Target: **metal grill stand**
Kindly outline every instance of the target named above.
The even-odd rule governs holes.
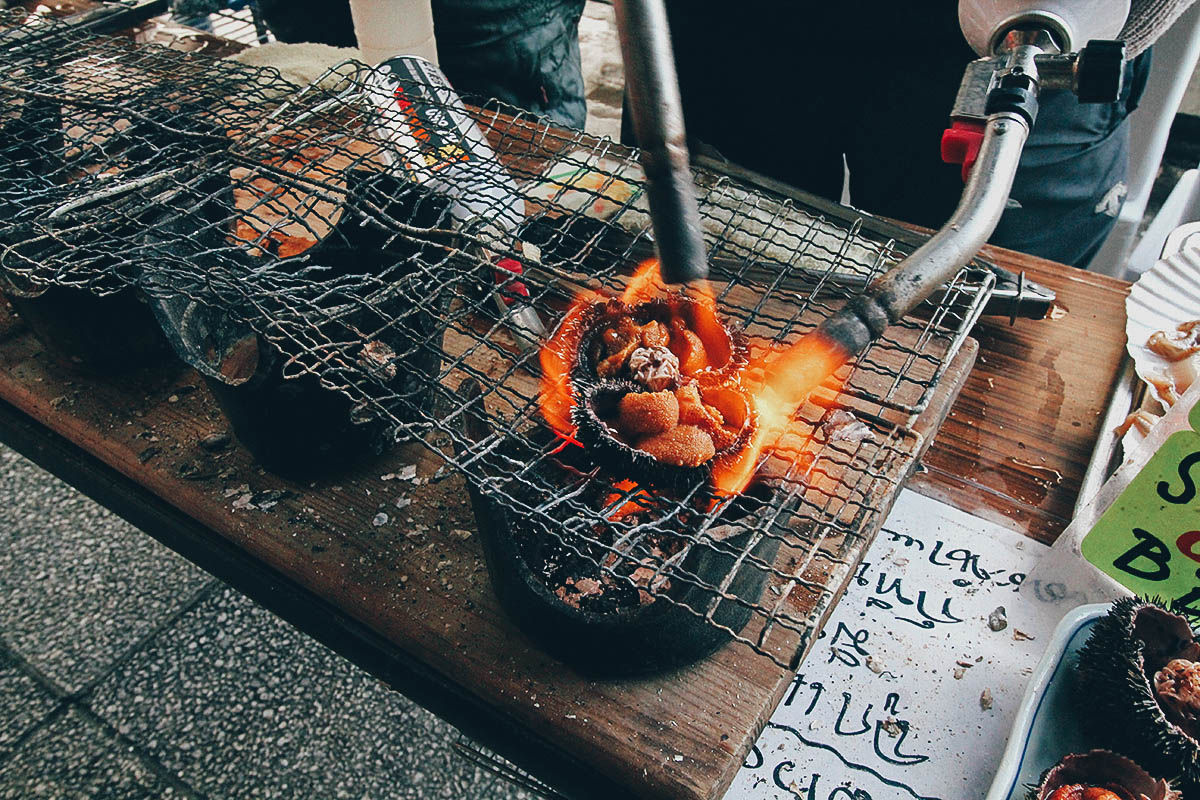
[[[734,639],[786,667],[796,663],[880,519],[875,500],[909,472],[922,439],[912,427],[988,299],[994,280],[987,271],[966,270],[881,335],[812,395],[796,414],[792,443],[770,455],[771,492],[701,504],[702,484],[639,497],[640,513],[613,520],[605,499],[624,477],[585,459],[564,470],[561,444],[541,422],[539,353],[521,346],[510,315],[532,311],[551,332],[579,292],[616,296],[653,248],[637,154],[604,139],[559,129],[514,108],[477,111],[478,124],[515,187],[525,217],[512,237],[458,224],[418,174],[398,168],[399,144],[379,140],[379,110],[362,100],[362,65],[346,65],[309,88],[290,85],[274,72],[26,21],[11,12],[0,18],[6,44],[0,50],[0,174],[0,273],[21,285],[81,288],[100,297],[127,290],[158,306],[206,308],[247,331],[277,361],[281,384],[303,378],[346,400],[351,423],[384,425],[392,437],[416,437],[468,481],[481,504],[500,509],[545,546],[575,552],[590,572],[615,585],[632,581],[657,613],[685,614],[722,641]],[[792,343],[818,326],[911,250],[869,217],[833,212],[699,168],[694,173],[718,314],[749,339],[752,356]],[[854,442],[826,438],[820,428],[837,409],[851,409],[874,435]],[[527,296],[510,306],[495,295],[516,292],[510,277],[497,278],[498,259],[519,263]],[[715,571],[697,565],[706,551],[723,565]],[[616,491],[621,504],[637,493]]]

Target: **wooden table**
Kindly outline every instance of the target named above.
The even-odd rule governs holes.
[[[226,425],[196,374],[175,367],[89,380],[57,366],[13,316],[0,311],[0,439],[495,749],[529,767],[568,794],[591,797],[720,797],[788,684],[781,669],[741,647],[729,647],[694,667],[651,679],[590,681],[538,651],[502,614],[489,587],[463,485],[457,477],[410,487],[384,477],[412,458],[425,479],[436,469],[425,452],[410,448],[315,485],[293,484],[263,472],[236,445],[214,454],[199,447],[200,439]],[[1066,526],[1124,344],[1124,283],[1010,252],[991,249],[984,255],[1057,291],[1066,316],[1041,322],[986,319],[976,330],[979,359],[914,483],[917,489],[1050,542]],[[398,512],[393,500],[411,487],[413,505]],[[389,514],[388,525],[371,524],[379,511]]]

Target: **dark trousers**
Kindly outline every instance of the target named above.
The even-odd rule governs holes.
[[[583,129],[586,113],[577,28],[585,0],[433,0],[432,6],[440,66],[460,94],[476,101],[494,98],[508,104],[547,116],[562,125]],[[348,0],[258,0],[263,17],[277,39],[284,42],[317,42],[338,46],[356,45]]]
[[[689,138],[713,147],[729,160],[836,201],[843,185],[843,155],[849,165],[851,201],[864,211],[937,228],[950,216],[962,192],[959,166],[941,163],[939,145],[966,64],[976,57],[963,38],[957,22],[957,2],[934,0],[922,3],[821,3],[742,0],[736,4],[711,0],[667,0]],[[1047,91],[1018,172],[1009,206],[991,242],[1074,265],[1086,265],[1111,228],[1120,205],[1128,159],[1128,113],[1137,105],[1149,66],[1148,53],[1128,66],[1125,95],[1114,104],[1082,105],[1067,91]]]

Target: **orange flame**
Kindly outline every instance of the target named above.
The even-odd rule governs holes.
[[[666,291],[666,286],[661,280],[659,274],[658,263],[657,259],[649,259],[642,262],[634,272],[621,295],[621,301],[628,305],[634,305],[652,300]]]
[[[810,395],[847,360],[843,351],[835,344],[816,333],[810,333],[782,351],[772,360],[764,358],[753,366],[761,368],[763,376],[759,386],[744,386],[751,396],[758,416],[757,426],[751,440],[736,458],[718,465],[713,472],[713,487],[720,493],[733,494],[742,492],[753,477],[764,450],[771,448],[793,427],[793,417]]]
[[[651,507],[653,501],[649,494],[634,482],[626,479],[614,483],[612,492],[606,497],[605,506],[610,506],[620,501],[623,496],[630,495],[621,506],[608,515],[608,519],[616,521],[630,514],[641,512]]]
[[[570,370],[575,350],[578,345],[577,319],[597,298],[593,294],[584,292],[577,296],[557,329],[539,354],[542,369],[541,388],[539,404],[542,415],[553,431],[566,438],[573,437],[575,430],[571,417],[573,402],[570,386]]]
[[[812,332],[790,346],[755,358],[741,381],[750,397],[757,415],[757,427],[749,443],[738,456],[716,466],[713,473],[713,488],[721,494],[740,494],[752,480],[764,453],[781,447],[788,433],[804,427],[792,419],[808,397],[848,359],[837,344]],[[591,291],[578,294],[557,330],[541,352],[542,386],[540,401],[542,414],[553,430],[569,443],[574,442],[575,427],[571,419],[573,404],[569,374],[579,337],[577,319],[591,305],[604,299]],[[621,293],[621,301],[630,306],[649,301],[669,292],[660,277],[657,260],[650,259],[640,264]],[[689,285],[686,290],[701,312],[692,322],[704,341],[718,341],[723,337],[715,331],[709,336],[703,328],[720,328],[714,292],[707,281]],[[612,514],[615,519],[642,508],[635,500],[644,493],[638,491]],[[623,494],[638,488],[628,480],[617,483],[608,503],[615,503]],[[750,374],[762,376],[752,380]]]

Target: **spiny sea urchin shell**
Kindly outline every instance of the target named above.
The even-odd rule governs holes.
[[[573,382],[582,387],[604,379],[624,379],[630,377],[625,369],[606,370],[605,363],[608,359],[605,337],[614,335],[621,325],[630,323],[644,327],[656,322],[654,332],[666,338],[635,343],[637,347],[665,346],[677,357],[682,374],[711,383],[733,379],[749,361],[749,344],[744,334],[732,329],[716,316],[706,312],[698,302],[686,296],[676,294],[631,306],[615,299],[596,304],[584,311],[574,323],[578,342],[572,373]],[[622,366],[627,363],[628,353],[618,360]]]
[[[751,403],[743,391],[732,385],[697,386],[690,383],[702,403],[680,402],[675,393],[665,391],[653,393],[630,381],[604,381],[581,389],[573,413],[573,421],[577,428],[577,437],[596,462],[636,482],[683,491],[709,479],[714,466],[724,459],[735,457],[746,445],[755,428],[756,420]],[[635,422],[623,418],[622,411],[632,406],[645,411],[646,417]],[[716,410],[716,419],[705,420],[697,418],[696,405]],[[661,396],[669,397],[671,402],[659,402]],[[692,391],[680,391],[686,398]]]
[[[1115,749],[1134,758],[1152,773],[1178,779],[1179,786],[1188,792],[1200,792],[1200,706],[1181,706],[1179,696],[1161,697],[1154,687],[1156,676],[1174,661],[1193,662],[1200,660],[1200,645],[1186,619],[1154,601],[1130,597],[1116,601],[1108,613],[1095,624],[1089,639],[1078,655],[1081,710],[1092,717],[1093,729]]]
[[[1181,796],[1167,781],[1154,778],[1134,761],[1106,750],[1093,750],[1086,753],[1069,754],[1044,773],[1038,785],[1029,792],[1029,800],[1123,800],[1178,800]],[[1093,789],[1090,794],[1082,790]]]

